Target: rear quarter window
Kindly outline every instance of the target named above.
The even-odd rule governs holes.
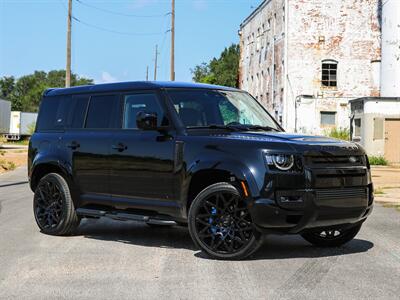
[[[44,97],[41,102],[37,124],[36,131],[49,131],[60,130],[64,129],[66,122],[66,118],[69,104],[70,96],[59,96],[55,97]]]

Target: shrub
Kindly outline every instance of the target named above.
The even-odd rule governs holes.
[[[368,157],[370,165],[388,165],[388,161],[382,156],[370,156]]]
[[[326,136],[338,139],[349,141],[350,139],[350,133],[349,129],[345,128],[340,128],[342,127],[336,128],[338,127],[334,127],[330,129],[325,131],[325,134]]]

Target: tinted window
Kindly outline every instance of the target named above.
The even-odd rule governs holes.
[[[261,106],[257,101],[247,94],[242,92],[230,91],[198,90],[172,90],[168,92],[175,108],[179,116],[183,123],[187,128],[199,126],[220,125],[255,125],[272,127],[279,130],[275,122],[271,117]]]
[[[117,106],[117,96],[113,95],[106,95],[104,96],[93,96],[91,97],[87,115],[86,124],[85,128],[90,128],[94,129],[99,128],[113,128],[117,127],[113,123],[113,116],[115,115]]]
[[[78,96],[73,96],[71,100],[71,107],[69,111],[68,120],[66,126],[66,127],[71,128],[82,128],[84,123],[84,120],[86,112],[89,99],[89,95],[80,95]]]
[[[64,128],[66,123],[66,119],[70,106],[70,96],[58,96],[56,97],[45,97],[42,101],[40,107],[39,115],[37,123],[37,131],[60,130]]]
[[[124,96],[124,117],[123,128],[129,129],[133,129],[137,128],[136,121],[136,117],[138,112],[142,111],[150,113],[156,113],[158,121],[158,126],[166,126],[168,122],[158,101],[157,95],[154,93],[142,93],[129,95]]]

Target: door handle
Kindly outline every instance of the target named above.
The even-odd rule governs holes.
[[[117,145],[112,145],[112,149],[114,149],[120,152],[121,152],[127,149],[127,146],[122,143],[118,143]]]
[[[72,143],[66,145],[67,147],[73,149],[71,150],[75,150],[80,147],[80,144],[78,142],[74,141],[70,142]]]

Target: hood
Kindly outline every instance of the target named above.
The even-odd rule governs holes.
[[[231,139],[247,141],[253,141],[271,143],[278,143],[285,144],[291,147],[294,151],[302,153],[305,155],[364,155],[365,153],[361,146],[355,143],[327,137],[319,136],[314,136],[299,134],[294,134],[282,132],[262,132],[258,131],[254,132],[249,131],[237,132],[227,132],[219,133],[215,132],[210,133],[210,136]]]

